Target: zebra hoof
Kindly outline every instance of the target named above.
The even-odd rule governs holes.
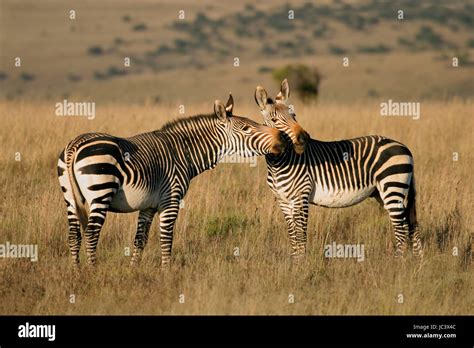
[[[292,256],[292,262],[295,264],[301,264],[303,262],[304,258],[305,255],[303,254],[300,254]]]
[[[413,254],[416,259],[421,260],[423,259],[423,252],[419,251],[418,252],[414,252]]]
[[[96,260],[88,260],[87,262],[87,266],[89,269],[93,269],[96,268]]]
[[[130,265],[128,265],[132,268],[135,268],[139,266],[140,262],[139,260],[131,260]]]
[[[162,263],[161,268],[161,270],[166,271],[168,271],[171,267],[171,266],[170,262],[166,263]]]
[[[394,255],[395,259],[404,259],[405,253],[404,251],[398,250],[396,250]]]

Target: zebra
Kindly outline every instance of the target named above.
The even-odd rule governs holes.
[[[268,97],[266,90],[257,85],[254,97],[264,119],[264,124],[280,130],[285,133],[288,141],[294,143],[278,156],[266,156],[268,173],[267,184],[276,196],[287,225],[291,248],[292,257],[299,260],[306,252],[308,212],[309,204],[332,208],[347,207],[357,204],[369,197],[374,197],[387,211],[395,233],[395,256],[402,257],[407,249],[407,238],[411,239],[414,255],[422,258],[422,246],[420,234],[417,225],[415,199],[416,195],[414,175],[414,161],[410,150],[400,142],[381,136],[375,135],[337,141],[326,142],[313,139],[298,125],[293,108],[288,105],[290,91],[288,81],[284,79],[279,92],[274,100]]]
[[[90,133],[81,135],[72,140],[61,153],[58,162],[58,177],[67,207],[69,229],[68,242],[73,263],[78,265],[81,242],[81,227],[84,234],[88,264],[94,265],[96,261],[96,249],[100,232],[108,212],[127,213],[139,211],[131,265],[136,265],[140,260],[148,239],[149,230],[155,214],[159,214],[161,261],[162,266],[168,265],[170,261],[173,237],[173,230],[180,206],[192,179],[201,173],[216,166],[223,156],[235,153],[245,157],[257,155],[278,155],[284,150],[285,142],[280,131],[257,123],[247,118],[233,115],[234,100],[230,94],[227,104],[216,100],[214,106],[214,114],[189,117],[169,122],[159,130],[141,134],[128,138],[122,138],[102,133]],[[86,203],[89,208],[87,213]]]

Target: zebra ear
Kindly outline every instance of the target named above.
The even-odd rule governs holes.
[[[259,86],[257,86],[255,92],[255,100],[258,106],[259,106],[261,110],[265,109],[265,107],[267,103],[268,96],[266,91],[263,87]]]
[[[286,103],[290,95],[290,91],[288,82],[286,78],[282,81],[280,91],[277,95],[276,97],[276,101],[279,102]]]
[[[233,112],[234,102],[233,97],[231,93],[229,93],[229,98],[226,104],[226,105],[225,109],[228,116],[232,116]]]
[[[225,105],[221,101],[217,100],[216,99],[214,106],[214,110],[215,114],[221,121],[226,122],[227,120],[227,114]]]

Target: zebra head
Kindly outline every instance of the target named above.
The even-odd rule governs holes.
[[[214,111],[220,122],[218,126],[222,131],[226,138],[223,154],[226,155],[235,153],[243,157],[249,157],[259,155],[266,155],[270,154],[277,155],[281,154],[285,149],[285,141],[282,133],[277,129],[265,126],[257,123],[245,117],[232,115],[234,103],[231,93],[225,106],[223,102],[215,100]]]
[[[281,89],[274,100],[268,97],[266,90],[260,86],[256,86],[255,97],[256,103],[259,106],[264,119],[264,124],[277,129],[283,132],[289,136],[293,144],[295,152],[299,155],[303,153],[310,138],[307,132],[297,123],[295,114],[293,108],[288,105],[288,100],[290,92],[287,79],[284,79],[281,85]]]

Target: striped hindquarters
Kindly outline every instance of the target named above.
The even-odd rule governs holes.
[[[95,133],[90,133],[82,135],[71,141],[61,155],[58,164],[58,173],[59,179],[65,198],[67,205],[72,207],[72,210],[77,210],[82,222],[84,218],[84,210],[83,206],[87,200],[89,206],[95,205],[97,209],[107,204],[120,187],[126,180],[129,171],[125,163],[122,152],[119,146],[117,138],[105,134]]]

